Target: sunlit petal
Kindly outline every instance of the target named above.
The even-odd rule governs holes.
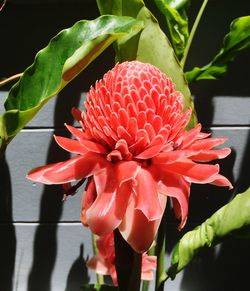
[[[62,184],[73,181],[81,179],[92,175],[99,172],[102,169],[106,167],[108,162],[102,157],[99,154],[90,153],[83,156],[77,156],[66,161],[37,168],[28,173],[27,178],[31,180],[36,182],[40,182],[46,184]]]
[[[136,252],[142,253],[147,250],[148,250],[152,243],[156,235],[161,219],[150,221],[147,218],[140,210],[135,210],[135,203],[134,199],[131,199],[121,225],[118,227],[121,233],[124,238],[131,246]],[[165,209],[167,199],[164,195],[160,195],[161,208]]]
[[[135,189],[136,193],[135,194],[135,209],[140,210],[145,216],[149,221],[160,220],[163,214],[164,208],[161,207],[158,192],[157,186],[158,183],[154,179],[148,170],[142,168],[138,173],[136,178],[137,182],[137,186]]]
[[[88,225],[92,231],[96,234],[100,236],[105,235],[111,232],[120,225],[127,207],[128,201],[132,192],[132,188],[130,183],[123,183],[119,188],[118,182],[113,172],[108,168],[97,175],[95,175],[95,181],[97,192],[97,197],[91,206],[86,212],[86,217]]]
[[[174,173],[185,176],[185,177],[189,182],[198,183],[209,183],[214,175],[218,174],[219,170],[219,166],[217,165],[198,164],[189,160],[184,160],[180,161],[177,161],[177,162],[165,165],[159,165],[160,170],[169,172]]]

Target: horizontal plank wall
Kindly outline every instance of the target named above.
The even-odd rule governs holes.
[[[45,186],[25,180],[26,173],[34,167],[67,159],[70,155],[58,147],[53,139],[53,135],[70,136],[64,127],[64,122],[75,125],[69,110],[74,106],[83,109],[83,102],[89,87],[114,65],[114,54],[111,47],[75,80],[57,96],[47,103],[32,121],[15,138],[8,147],[5,157],[0,160],[1,197],[0,210],[0,291],[79,291],[81,285],[88,282],[95,282],[95,274],[86,269],[85,262],[92,254],[91,236],[88,230],[81,225],[79,217],[84,186],[81,187],[76,195],[62,202],[62,190],[60,186]],[[229,74],[219,81],[202,81],[191,86],[199,121],[203,124],[204,131],[212,132],[213,136],[223,136],[228,138],[226,145],[233,149],[230,157],[220,162],[222,173],[233,182],[237,191],[243,191],[249,185],[250,107],[249,73],[250,61],[249,53],[244,53],[232,66]],[[94,1],[54,1],[14,1],[10,0],[0,16],[1,40],[5,45],[1,45],[0,70],[0,77],[22,72],[32,62],[37,51],[45,46],[51,37],[64,28],[73,25],[78,19],[94,19],[99,15]],[[168,281],[164,290],[179,291],[226,291],[247,290],[242,287],[248,281],[248,271],[246,262],[250,261],[249,240],[241,241],[232,238],[214,249],[203,252],[173,281]],[[208,18],[203,19],[192,49],[190,53],[190,60],[187,66],[202,65],[219,49],[223,35],[227,32],[229,24],[233,18],[250,12],[249,1],[239,0],[237,7],[225,0],[221,1],[210,0],[206,14]],[[193,185],[190,199],[190,210],[187,225],[181,234],[176,228],[177,224],[170,208],[167,217],[167,243],[166,264],[169,264],[169,256],[178,238],[204,220],[231,199],[236,192],[212,186]],[[0,93],[0,113],[3,113],[3,104],[9,88],[5,86]],[[191,11],[193,15],[202,1],[197,2]],[[223,18],[218,17],[223,11]]]

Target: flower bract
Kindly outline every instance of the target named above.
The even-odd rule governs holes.
[[[96,244],[98,250],[98,254],[89,259],[86,264],[89,268],[94,270],[97,273],[103,275],[111,275],[114,285],[117,285],[117,276],[115,266],[115,251],[114,236],[113,232],[109,234],[101,237],[97,237]],[[141,279],[149,281],[149,280],[153,280],[154,276],[153,272],[156,268],[156,256],[150,256],[143,252],[142,256]]]
[[[230,148],[213,149],[225,142],[225,138],[212,138],[206,133],[202,133],[200,123],[190,130],[185,130],[191,115],[191,108],[183,109],[183,95],[176,90],[172,81],[158,69],[154,66],[136,61],[119,63],[88,91],[84,112],[77,109],[72,110],[73,115],[80,125],[79,129],[66,124],[66,127],[75,138],[71,139],[55,135],[56,142],[64,149],[77,155],[65,161],[40,167],[33,170],[26,176],[31,180],[47,184],[66,184],[87,178],[87,182],[82,201],[81,219],[83,224],[88,226],[94,233],[100,236],[106,235],[118,228],[123,237],[132,247],[135,251],[143,253],[149,248],[154,239],[166,206],[167,198],[172,199],[175,215],[180,221],[179,228],[184,227],[188,213],[188,203],[191,183],[210,184],[232,187],[231,183],[219,173],[219,165],[206,163],[216,159],[225,158],[230,152]]]

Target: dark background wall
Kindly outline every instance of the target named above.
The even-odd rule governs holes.
[[[32,167],[69,158],[68,154],[61,150],[51,138],[54,133],[66,136],[63,126],[63,122],[73,123],[70,113],[71,106],[83,106],[84,92],[114,64],[114,55],[111,46],[55,98],[47,104],[37,116],[11,143],[4,158],[0,162],[0,234],[0,291],[78,291],[81,284],[95,280],[95,275],[86,269],[84,261],[92,253],[90,233],[80,225],[79,218],[82,188],[77,195],[62,203],[62,192],[60,187],[38,185],[26,180],[25,175]],[[227,145],[233,148],[232,156],[221,162],[222,172],[234,182],[236,191],[241,192],[249,186],[249,137],[250,95],[249,80],[250,54],[247,50],[231,66],[228,74],[219,81],[201,81],[191,86],[199,119],[206,130],[212,131],[215,136],[228,136]],[[99,16],[94,0],[32,0],[9,0],[0,15],[0,78],[21,72],[32,63],[37,51],[46,46],[50,39],[61,30],[70,26],[80,19],[93,19]],[[165,290],[180,291],[195,291],[248,290],[244,283],[248,283],[249,240],[237,240],[232,238],[214,249],[203,252],[172,282],[167,282]],[[223,37],[228,31],[229,24],[236,17],[250,14],[250,2],[245,0],[232,1],[228,0],[210,0],[199,27],[190,52],[187,69],[206,64],[220,48]],[[170,210],[168,216],[167,237],[167,259],[177,239],[185,232],[204,220],[233,197],[236,192],[209,186],[193,186],[191,195],[189,219],[184,231],[180,233],[176,230],[176,224]],[[190,9],[191,23],[202,1],[193,0]],[[9,88],[5,86],[0,93],[0,112],[3,112],[3,103]],[[152,10],[156,11],[152,1],[147,1]],[[159,16],[163,30],[164,26],[163,17]]]

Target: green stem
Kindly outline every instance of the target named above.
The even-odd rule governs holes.
[[[183,57],[180,63],[182,67],[183,68],[184,68],[189,51],[194,37],[196,31],[202,16],[206,6],[208,2],[208,0],[204,0],[198,13],[192,28],[188,39],[187,44],[184,51],[183,56]]]
[[[98,254],[98,250],[96,244],[96,237],[92,232],[92,246],[94,255],[97,255]],[[97,282],[100,285],[104,283],[104,279],[102,275],[98,274],[96,274]]]
[[[164,263],[165,253],[165,247],[166,229],[166,210],[162,218],[160,226],[158,232],[156,244],[155,254],[157,257],[157,265],[156,274],[155,291],[163,291],[164,289],[164,284],[166,279],[166,275]]]
[[[150,282],[148,281],[143,281],[142,290],[143,291],[148,291],[149,289]]]
[[[134,251],[128,243],[124,240],[119,231],[120,230],[114,230],[115,248],[115,264],[117,276],[118,281],[119,291],[140,291],[141,275],[141,267],[142,255]]]

